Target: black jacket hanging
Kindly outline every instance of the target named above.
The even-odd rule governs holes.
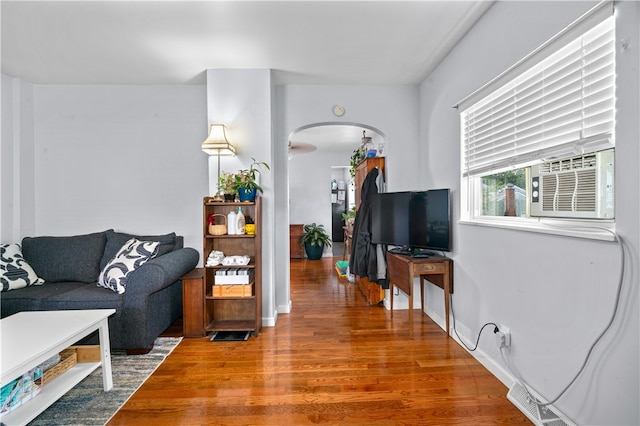
[[[354,226],[352,239],[351,254],[349,261],[349,268],[351,273],[362,277],[366,277],[373,282],[377,282],[383,286],[386,282],[386,266],[383,259],[378,256],[378,245],[371,242],[372,222],[372,201],[373,197],[378,191],[377,182],[379,170],[375,167],[367,175],[363,183],[361,190],[361,203],[357,211]]]

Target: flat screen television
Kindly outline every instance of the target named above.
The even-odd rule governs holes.
[[[374,195],[372,203],[372,242],[376,244],[383,244],[401,247],[408,253],[424,250],[451,251],[450,189],[435,189],[423,191],[381,193]]]
[[[411,192],[390,192],[386,193],[378,193],[373,196],[372,203],[372,242],[376,244],[382,244],[400,246],[409,246],[410,242],[409,223],[409,209],[411,196]]]
[[[412,248],[420,248],[444,251],[450,251],[451,240],[450,235],[450,204],[449,189],[436,189],[412,193],[409,203],[409,223],[410,231],[409,246]]]

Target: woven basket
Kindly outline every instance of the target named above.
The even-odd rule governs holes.
[[[227,233],[226,218],[227,217],[221,214],[215,214],[214,217],[220,216],[224,219],[224,223],[222,224],[210,224],[209,227],[209,234],[214,235],[223,235]]]
[[[53,380],[72,367],[77,363],[77,352],[73,349],[67,349],[60,352],[61,361],[57,364],[44,372],[42,381],[43,385],[47,385]]]

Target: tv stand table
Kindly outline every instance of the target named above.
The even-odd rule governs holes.
[[[387,271],[389,279],[390,301],[391,313],[393,316],[393,301],[394,293],[393,289],[394,285],[407,294],[409,299],[409,327],[412,331],[413,323],[413,281],[415,276],[420,276],[420,292],[422,313],[424,313],[424,283],[425,279],[443,289],[444,293],[445,316],[446,332],[449,336],[449,324],[450,296],[453,292],[453,260],[442,256],[431,255],[426,258],[415,257],[387,252]]]

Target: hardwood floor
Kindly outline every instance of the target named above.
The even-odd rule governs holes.
[[[345,279],[339,279],[333,267],[335,259],[324,258],[319,261],[295,260],[291,262],[291,297],[293,308],[291,313],[279,316],[276,327],[265,327],[259,337],[243,342],[211,342],[205,338],[186,338],[112,419],[108,425],[135,425],[144,424],[167,425],[294,425],[317,424],[352,425],[466,425],[531,424],[525,416],[506,399],[507,388],[425,315],[414,315],[413,336],[409,336],[407,311],[396,311],[392,320],[388,311],[379,306],[368,306],[359,290]],[[180,335],[181,331],[177,322],[166,334]]]

